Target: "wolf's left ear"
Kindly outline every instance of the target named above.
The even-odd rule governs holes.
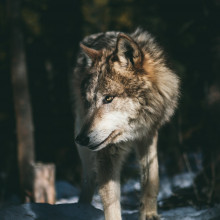
[[[140,67],[142,63],[143,59],[143,54],[137,43],[130,37],[122,33],[118,35],[116,46],[116,50],[115,52],[117,55],[118,59],[120,62],[122,66],[127,67],[130,65],[131,65],[134,67]]]
[[[81,43],[80,42],[80,46],[86,55],[90,58],[91,58],[92,61],[94,61],[100,58],[102,53],[102,51],[100,50],[96,50],[92,48],[90,48]]]

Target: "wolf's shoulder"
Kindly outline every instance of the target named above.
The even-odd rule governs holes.
[[[103,32],[89,35],[84,38],[81,43],[87,46],[97,50],[100,50],[104,48],[107,49],[109,49],[115,46],[117,38],[117,37],[120,32],[114,31],[110,31],[106,32]]]
[[[163,62],[164,58],[162,58],[163,56],[163,51],[159,45],[158,47],[157,41],[156,43],[155,39],[148,31],[141,28],[137,28],[134,32],[130,33],[121,32],[117,31],[110,31],[97,33],[86,36],[80,43],[90,48],[92,48],[96,50],[103,50],[114,51],[116,47],[116,43],[118,38],[118,35],[121,33],[125,34],[131,37],[139,46],[145,55],[145,53],[149,53],[154,60],[159,60]],[[83,67],[91,65],[91,61],[81,49],[78,55],[77,64],[78,67]]]
[[[149,41],[153,41],[154,39],[154,38],[148,31],[141,28],[137,28],[134,32],[130,33],[126,33],[117,31],[110,31],[97,33],[89,35],[84,38],[81,43],[82,43],[87,46],[96,49],[102,49],[103,47],[114,46],[115,46],[116,41],[119,34],[122,33],[129,35],[138,43],[149,43]]]
[[[121,32],[117,31],[110,31],[93,34],[90,35],[85,37],[81,42],[83,44],[87,46],[88,47],[98,50],[104,49],[108,49],[110,50],[115,47],[118,35],[121,33],[123,33],[130,36],[138,45],[139,43],[140,48],[149,52],[154,52],[160,50],[160,48],[155,40],[154,36],[150,35],[152,34],[146,30],[139,27],[134,32],[130,33]]]

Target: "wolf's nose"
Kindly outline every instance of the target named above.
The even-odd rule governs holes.
[[[88,136],[85,137],[85,136],[78,135],[75,140],[76,143],[83,146],[87,146],[88,145],[90,140]]]

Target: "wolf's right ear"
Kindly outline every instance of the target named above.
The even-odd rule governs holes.
[[[137,67],[141,66],[143,59],[143,54],[137,43],[129,36],[121,33],[120,35],[119,33],[117,40],[115,53],[120,63],[123,67],[127,67],[132,66],[137,68]]]
[[[92,48],[90,48],[81,43],[80,42],[80,46],[86,55],[90,58],[91,58],[92,61],[94,61],[100,58],[102,54],[102,51],[100,50],[96,50]]]

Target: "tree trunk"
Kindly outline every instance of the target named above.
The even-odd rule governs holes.
[[[10,36],[11,58],[11,77],[13,90],[14,104],[16,123],[17,142],[18,164],[19,169],[20,185],[23,198],[28,201],[33,194],[32,193],[33,188],[32,184],[33,178],[32,166],[34,163],[34,145],[33,126],[32,113],[29,92],[26,63],[23,34],[21,28],[20,21],[21,23],[21,12],[20,8],[21,0],[7,0],[8,8],[8,13],[10,29]]]
[[[55,202],[55,165],[53,164],[48,164],[36,163],[33,168],[34,172],[34,176],[33,183],[34,184],[33,189],[33,196],[34,202],[41,203],[47,203],[54,204]]]

